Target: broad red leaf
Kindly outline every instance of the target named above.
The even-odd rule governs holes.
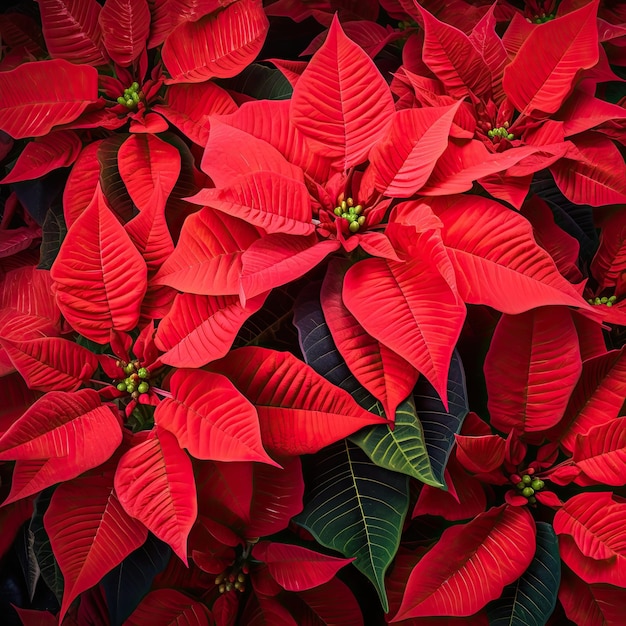
[[[107,206],[103,195],[99,188],[91,204],[77,219],[69,230],[51,270],[51,275],[55,283],[57,301],[65,317],[74,329],[93,341],[104,344],[109,342],[111,331],[125,331],[134,329],[139,318],[141,302],[147,287],[146,279],[147,271],[145,261],[133,244],[123,227]],[[120,264],[121,254],[124,260]]]
[[[241,260],[241,253],[260,237],[256,228],[239,219],[222,212],[205,207],[185,220],[178,243],[174,251],[161,267],[152,283],[167,285],[186,293],[204,295],[235,295],[239,293],[239,282],[242,269]]]
[[[78,216],[88,207],[92,200],[99,182],[100,168],[97,156],[98,150],[103,140],[98,140],[84,147],[74,164],[68,178],[63,191],[63,205],[64,217],[67,228],[69,229]]]
[[[531,227],[527,220],[515,212],[492,200],[466,195],[428,201],[431,206],[444,225],[442,232],[443,240],[457,273],[458,290],[465,302],[473,304],[485,304],[505,313],[517,314],[539,306],[552,305],[565,305],[588,308],[587,304],[572,285],[560,275],[552,259],[534,240]]]
[[[210,612],[204,603],[194,599],[174,589],[158,589],[149,593],[125,622],[125,626],[145,626],[149,624],[159,624],[159,626],[210,626],[214,623]]]
[[[591,264],[590,270],[594,278],[598,282],[600,289],[613,288],[626,270],[626,220],[622,211],[616,213],[603,223],[600,235],[600,244]]]
[[[347,38],[335,16],[325,42],[312,59],[297,83],[292,96],[290,114],[292,123],[307,137],[313,149],[336,161],[338,166],[344,170],[365,161],[371,148],[383,135],[391,119],[394,109],[393,100],[387,84],[369,56],[356,44]]]
[[[383,138],[374,146],[369,156],[370,166],[373,170],[374,186],[388,196],[395,197],[409,197],[418,191],[426,182],[431,174],[437,160],[447,147],[451,124],[461,102],[447,107],[431,107],[408,109],[397,111]]]
[[[165,353],[160,356],[162,362],[177,367],[200,367],[226,355],[230,349],[240,328],[250,316],[262,307],[267,294],[262,294],[247,300],[244,307],[237,296],[207,296],[182,293],[177,296],[170,311],[160,322],[155,339],[156,345]]]
[[[18,158],[12,170],[0,182],[4,184],[39,178],[56,169],[70,166],[77,158],[82,148],[82,144],[77,134],[73,131],[57,131],[28,143]]]
[[[563,418],[547,435],[551,441],[559,440],[563,448],[569,452],[573,452],[577,434],[585,435],[592,427],[614,420],[620,414],[626,392],[626,351],[623,349],[618,351],[614,350],[590,359],[584,363],[580,379],[573,391]]]
[[[37,0],[41,15],[44,36],[49,54],[54,58],[65,59],[77,64],[85,64],[96,66],[105,64],[108,60],[106,52],[102,43],[102,34],[99,22],[99,18],[102,8],[96,0]],[[65,87],[71,83],[62,83]]]
[[[499,321],[484,363],[484,370],[488,396],[488,408],[491,422],[495,428],[506,433],[513,429],[523,433],[542,431],[555,425],[564,414],[570,395],[580,376],[582,368],[577,332],[570,312],[567,308],[545,307],[514,316],[504,315]]]
[[[320,297],[325,319],[337,348],[351,371],[360,383],[382,403],[386,416],[393,421],[398,404],[410,396],[418,377],[418,372],[394,351],[367,334],[343,303],[341,295],[344,273],[337,264],[331,264],[322,285]]]
[[[254,407],[234,386],[224,375],[199,370],[181,369],[174,372],[170,380],[171,398],[165,398],[159,404],[155,412],[155,422],[176,436],[180,446],[187,449],[191,455],[199,459],[222,461],[253,461],[275,464],[263,449],[258,417]]]
[[[97,358],[92,352],[74,342],[58,337],[45,337],[21,340],[15,337],[11,338],[1,337],[0,345],[5,349],[13,364],[23,377],[30,388],[45,391],[74,391],[87,382],[94,373],[98,366]]]
[[[506,440],[499,435],[494,434],[477,436],[459,435],[455,435],[457,444],[456,453],[456,457],[463,467],[473,473],[490,473],[499,468],[504,462],[506,451]]]
[[[113,490],[113,473],[109,472],[104,474],[88,475],[60,485],[55,491],[44,517],[44,526],[64,580],[64,592],[59,620],[61,621],[71,603],[80,593],[99,583],[103,576],[116,566],[133,551],[141,546],[149,533],[142,523],[132,518],[124,511]]]
[[[50,392],[34,403],[0,438],[0,460],[43,461],[47,459],[56,459],[63,460],[64,466],[63,476],[56,481],[68,480],[93,467],[97,466],[108,459],[121,442],[122,434],[117,415],[110,406],[102,405],[97,391],[88,389],[75,392]]]
[[[345,275],[342,297],[344,304],[365,330],[373,337],[402,357],[429,380],[447,408],[447,383],[449,363],[465,317],[465,307],[440,270],[441,265],[449,262],[440,241],[423,235],[420,240],[420,257],[403,262],[374,258],[365,259],[352,266]]]
[[[556,112],[573,88],[574,82],[580,70],[592,68],[598,62],[598,33],[595,18],[598,6],[598,0],[594,0],[581,8],[533,29],[519,49],[514,59],[504,70],[503,86],[507,96],[518,111],[528,114],[534,111],[549,113]],[[542,55],[537,57],[536,50],[542,50]]]
[[[556,513],[553,524],[555,532],[559,535],[559,546],[562,559],[575,573],[588,583],[607,583],[622,587],[626,586],[626,550],[625,546],[626,532],[626,505],[621,498],[614,500],[612,492],[578,493],[570,499]]]
[[[47,611],[43,611],[21,608],[16,606],[12,606],[19,616],[23,626],[58,626],[58,619],[51,613]]]
[[[9,48],[23,48],[34,56],[39,57],[45,56],[45,44],[39,24],[31,16],[17,12],[13,12],[9,9],[6,13],[0,16],[0,35],[5,45]]]
[[[194,22],[188,21],[181,24],[165,40],[162,50],[162,59],[171,77],[167,82],[173,83],[186,82],[201,82],[214,77],[223,78],[232,77],[239,73],[254,60],[260,51],[265,39],[269,25],[263,9],[261,0],[240,0],[217,12],[209,14]]]
[[[592,428],[584,435],[577,435],[574,446],[573,461],[584,473],[588,478],[600,484],[619,486],[626,484],[626,420],[620,419],[615,419]]]
[[[173,550],[183,562],[187,565],[187,537],[196,519],[197,511],[196,491],[191,461],[185,452],[180,448],[174,435],[158,427],[146,438],[135,445],[121,457],[115,476],[115,492],[127,513],[139,520],[157,537],[171,546]]]
[[[160,139],[155,135],[144,133],[132,135],[120,146],[117,157],[119,173],[128,193],[140,212],[160,198],[163,206],[173,189],[179,176],[181,167],[181,159],[180,152],[172,145]]]
[[[3,532],[0,539],[0,557],[3,557],[10,549],[18,533],[25,522],[30,520],[33,512],[33,500],[23,500],[7,506],[3,506],[0,510],[0,524],[3,528]]]
[[[268,541],[262,541],[254,546],[252,553],[253,557],[267,564],[270,573],[283,589],[296,592],[317,587],[331,580],[340,569],[354,560],[353,558],[347,559],[328,556],[300,546]]]
[[[514,581],[525,571],[532,559],[535,549],[535,522],[526,508],[503,505],[483,513],[467,524],[455,525],[445,530],[439,540],[420,560],[410,574],[401,606],[391,621],[427,616],[462,616],[471,615],[483,607],[489,601],[499,597],[505,585]]]
[[[245,609],[242,616],[242,621],[249,626],[298,626],[297,622],[285,607],[277,600],[271,597],[260,594],[251,594],[248,598]]]
[[[83,112],[87,106],[98,100],[98,75],[96,69],[87,65],[77,65],[62,59],[25,63],[10,71],[0,72],[0,128],[16,139],[28,137],[38,137],[48,134],[54,126],[74,121]],[[37,85],[37,89],[33,89],[32,85]]]
[[[99,15],[99,22],[102,32],[102,40],[107,52],[113,61],[123,67],[128,66],[139,57],[145,48],[150,29],[151,14],[147,0],[107,0]]]
[[[588,93],[582,89],[575,89],[573,93],[569,96],[557,114],[558,119],[562,119],[565,137],[569,137],[613,120],[623,120],[626,116],[626,111],[623,107],[607,102]]]
[[[42,232],[40,228],[35,225],[27,227],[21,227],[14,229],[0,230],[0,258],[5,258],[10,257],[22,251],[30,248],[35,244],[39,243],[37,240],[41,239]]]
[[[426,10],[416,4],[422,18],[425,31],[422,57],[423,61],[445,86],[448,93],[456,98],[463,98],[472,93],[478,96],[490,95],[491,87],[491,70],[475,48],[468,36],[456,28],[437,19]]]
[[[263,442],[266,448],[279,454],[294,455],[313,453],[367,425],[386,422],[385,420],[360,408],[348,393],[328,382],[311,368],[291,354],[258,347],[245,347],[230,352],[224,359],[212,365],[211,369],[221,372],[230,378],[238,389],[253,403],[258,412]]]
[[[585,626],[618,626],[623,620],[623,608],[626,604],[626,589],[621,588],[606,584],[589,584],[573,573],[568,568],[564,567],[561,574],[561,583],[558,596],[568,618],[577,624],[585,624]]]

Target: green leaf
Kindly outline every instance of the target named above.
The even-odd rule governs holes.
[[[561,567],[557,536],[549,523],[537,522],[536,553],[526,572],[516,582],[506,586],[501,596],[487,605],[487,610],[490,626],[544,626],[555,608],[561,575]]]
[[[355,557],[354,566],[372,582],[378,593],[383,609],[387,612],[389,608],[384,586],[384,576],[398,549],[404,521],[408,509],[409,499],[408,477],[377,466],[356,446],[346,440],[329,446],[314,457],[312,470],[315,477],[307,502],[302,513],[295,517],[294,521],[310,532],[322,546],[336,550],[348,558]]]
[[[62,207],[57,207],[51,208],[47,211],[42,230],[42,241],[40,249],[40,260],[37,268],[47,270],[51,268],[60,248],[67,231]]]
[[[256,99],[283,100],[290,98],[294,89],[292,87],[280,70],[264,66],[257,63],[253,63],[235,77],[230,79],[219,79],[214,82],[224,88],[250,96]]]

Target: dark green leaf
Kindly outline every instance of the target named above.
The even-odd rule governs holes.
[[[110,207],[122,223],[126,223],[138,213],[132,201],[119,172],[117,160],[119,149],[129,135],[119,134],[107,138],[101,143],[97,151],[97,157],[100,164],[100,182],[102,190]]]
[[[290,83],[278,69],[268,67],[255,63],[253,63],[242,72],[233,78],[229,79],[216,80],[217,83],[224,88],[250,96],[256,99],[280,100],[289,99],[293,93],[293,89]]]
[[[40,269],[49,270],[54,262],[67,231],[62,208],[60,206],[49,209],[46,215],[42,229],[42,241],[40,249],[40,261],[37,267]]]
[[[505,587],[500,598],[488,604],[487,609],[490,626],[544,626],[554,611],[561,577],[561,564],[557,537],[551,525],[544,522],[537,522],[536,551],[534,558],[527,570],[518,581]]]
[[[384,586],[384,576],[398,549],[402,530],[409,503],[408,478],[401,474],[387,470],[376,465],[356,446],[346,440],[332,445],[315,455],[311,490],[303,512],[293,520],[310,532],[321,545],[339,552],[348,558],[355,557],[354,565],[374,584],[384,610],[388,612],[388,603]]]

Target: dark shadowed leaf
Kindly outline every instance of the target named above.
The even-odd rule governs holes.
[[[67,231],[62,208],[58,207],[52,207],[47,211],[42,230],[43,236],[40,251],[40,260],[37,269],[49,270],[55,260],[63,240]]]
[[[286,100],[290,98],[293,92],[293,88],[280,70],[264,66],[257,63],[253,63],[236,76],[230,79],[220,79],[215,82],[225,88],[251,97],[257,100],[265,99],[270,100]]]

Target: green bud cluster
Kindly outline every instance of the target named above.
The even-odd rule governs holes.
[[[346,200],[342,200],[338,206],[334,210],[335,215],[344,219],[349,222],[349,231],[355,234],[365,222],[366,217],[362,214],[363,208],[361,204],[354,205],[354,202],[352,198],[347,198]]]
[[[398,28],[401,30],[405,30],[414,29],[418,27],[418,23],[413,20],[404,20],[398,22]]]
[[[524,474],[522,477],[517,476],[514,478],[521,478],[517,482],[516,487],[520,494],[527,498],[530,504],[535,504],[537,500],[536,501],[535,493],[543,489],[545,485],[544,481],[538,478],[534,478],[529,474]]]
[[[554,14],[549,14],[543,13],[540,15],[534,15],[532,21],[532,22],[536,24],[540,24],[545,23],[552,20],[556,17]]]
[[[597,297],[588,299],[588,303],[596,306],[601,305],[605,305],[608,307],[612,307],[618,298],[614,295],[609,297]]]
[[[150,388],[148,380],[150,377],[150,373],[148,369],[140,366],[139,361],[134,361],[127,363],[117,360],[117,364],[128,377],[117,383],[116,388],[121,392],[127,392],[136,400],[140,395],[148,392]]]
[[[137,82],[133,82],[130,87],[124,90],[124,94],[117,98],[117,102],[122,105],[130,109],[135,109],[140,100],[143,100],[144,96],[143,92],[139,90],[139,85]]]
[[[218,587],[218,590],[220,594],[226,593],[234,589],[234,590],[244,593],[246,586],[248,568],[246,564],[238,571],[234,568],[230,568],[218,575],[215,579],[215,583]]]
[[[495,128],[488,130],[487,134],[490,138],[495,139],[506,139],[510,141],[514,139],[514,135],[508,131],[509,123],[505,121],[504,125],[498,128]]]

